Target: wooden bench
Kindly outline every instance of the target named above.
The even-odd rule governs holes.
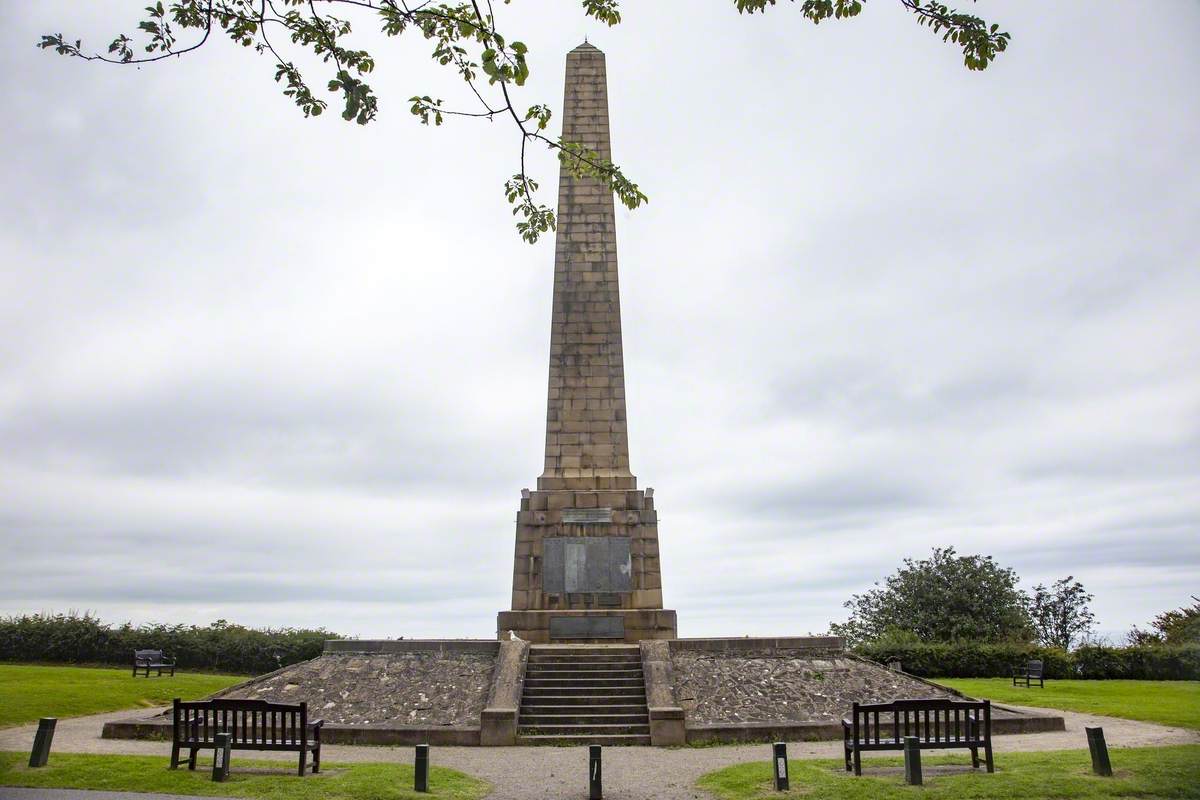
[[[991,718],[990,701],[962,701],[939,698],[924,699],[908,699],[876,704],[853,704],[851,717],[842,721],[846,770],[861,776],[861,752],[868,751],[903,750],[905,736],[917,736],[921,749],[971,749],[973,769],[979,766],[978,749],[984,749],[987,773],[994,772],[991,737]]]
[[[1017,667],[1013,669],[1013,686],[1018,686],[1021,681],[1026,688],[1031,688],[1031,680],[1037,680],[1040,688],[1044,688],[1043,663],[1041,660],[1031,660],[1023,667]]]
[[[177,698],[173,702],[172,746],[170,767],[175,770],[179,765],[180,750],[188,750],[188,769],[195,770],[197,750],[216,748],[216,733],[227,732],[231,734],[232,749],[270,751],[294,751],[299,753],[298,774],[304,776],[308,752],[312,752],[312,773],[319,773],[321,748],[320,733],[324,720],[309,722],[306,702],[295,705],[272,703],[262,700],[221,699],[184,702]]]
[[[175,659],[167,659],[162,650],[134,650],[134,656],[133,677],[137,677],[140,671],[144,671],[145,677],[149,678],[151,669],[157,669],[158,676],[162,675],[164,669],[169,669],[171,677],[175,675]]]

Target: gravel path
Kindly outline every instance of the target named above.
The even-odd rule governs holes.
[[[587,797],[587,747],[536,747],[490,748],[434,747],[431,757],[434,764],[458,769],[489,781],[494,787],[491,800],[566,800]],[[604,789],[607,800],[679,800],[710,797],[692,786],[703,773],[733,764],[770,758],[769,745],[758,744],[699,748],[664,749],[637,747],[604,749]],[[1062,712],[1066,723],[1065,732],[1001,736],[994,739],[996,753],[1086,748],[1083,726],[1102,726],[1111,747],[1157,746],[1200,742],[1199,731],[1071,712]],[[149,754],[167,757],[169,746],[163,742],[99,739],[104,721],[127,718],[130,711],[59,720],[52,751],[57,752]],[[329,745],[322,749],[324,761],[412,762],[412,747],[373,747]],[[839,758],[841,742],[801,742],[788,744],[790,758]],[[36,724],[0,730],[0,750],[29,751]],[[240,753],[233,758],[253,758],[295,760],[294,754]],[[138,713],[148,717],[152,711]]]
[[[5,787],[0,785],[0,800],[223,800],[208,796],[200,797],[143,793],[38,788]]]

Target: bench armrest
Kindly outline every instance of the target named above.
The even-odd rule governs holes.
[[[318,728],[322,727],[325,723],[324,719],[320,719],[315,721],[307,723],[310,728]]]

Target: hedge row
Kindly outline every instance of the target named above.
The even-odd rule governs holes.
[[[203,669],[235,674],[261,674],[320,655],[325,640],[339,637],[324,630],[290,629],[251,629],[221,620],[206,627],[156,624],[135,627],[128,623],[116,627],[103,623],[91,615],[34,615],[0,618],[0,661],[101,664],[129,666],[135,649],[160,649],[177,659],[178,666],[184,669]]]
[[[1074,651],[1018,644],[955,643],[951,644],[867,644],[855,649],[858,655],[882,663],[900,661],[905,672],[924,677],[1009,677],[1013,667],[1035,659],[1043,660],[1046,678],[1180,680],[1200,680],[1200,645],[1115,647],[1094,645],[1081,646]]]

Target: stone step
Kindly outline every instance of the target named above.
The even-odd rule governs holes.
[[[563,655],[553,655],[543,656],[530,654],[528,658],[528,664],[566,663],[570,664],[585,663],[620,664],[641,664],[640,654],[619,655],[595,654],[588,653],[567,656]]]
[[[537,715],[572,714],[592,715],[619,714],[644,714],[648,713],[646,704],[633,703],[580,703],[576,704],[564,703],[547,704],[523,702],[521,708],[521,712]]]
[[[583,686],[617,688],[644,686],[644,680],[641,675],[630,677],[605,677],[584,675],[576,677],[556,677],[552,678],[532,677],[526,677],[525,682],[525,688],[572,687]]]
[[[629,659],[563,658],[529,659],[528,667],[549,668],[591,667],[596,668],[608,667],[620,669],[641,668],[641,658],[634,657]]]
[[[639,692],[635,694],[528,694],[521,698],[521,708],[543,705],[646,705],[646,692]]]
[[[591,714],[569,713],[541,713],[542,709],[527,714],[523,712],[518,719],[518,726],[523,727],[537,727],[566,725],[577,726],[613,725],[618,724],[649,725],[648,711],[643,707],[639,713],[631,713],[619,714],[611,713]]]
[[[648,735],[574,735],[570,736],[533,734],[535,735],[518,734],[518,744],[529,745],[565,746],[598,744],[605,746],[649,746],[652,738]]]
[[[569,696],[612,697],[630,698],[637,697],[639,702],[644,701],[645,690],[643,685],[614,687],[587,685],[566,686],[558,686],[536,687],[525,686],[523,696],[528,698],[539,697]]]
[[[522,736],[540,736],[544,735],[569,736],[597,735],[601,736],[618,735],[649,735],[650,731],[648,723],[644,724],[589,724],[573,725],[567,724],[531,726],[518,723],[518,733]]]
[[[556,678],[592,677],[603,678],[632,678],[641,679],[643,674],[640,666],[634,669],[590,668],[583,668],[579,669],[558,667],[554,668],[531,668],[526,671],[527,678],[535,678],[539,679]]]
[[[545,656],[585,656],[589,657],[602,656],[617,656],[640,655],[640,646],[634,645],[532,645],[530,651],[530,658]]]

